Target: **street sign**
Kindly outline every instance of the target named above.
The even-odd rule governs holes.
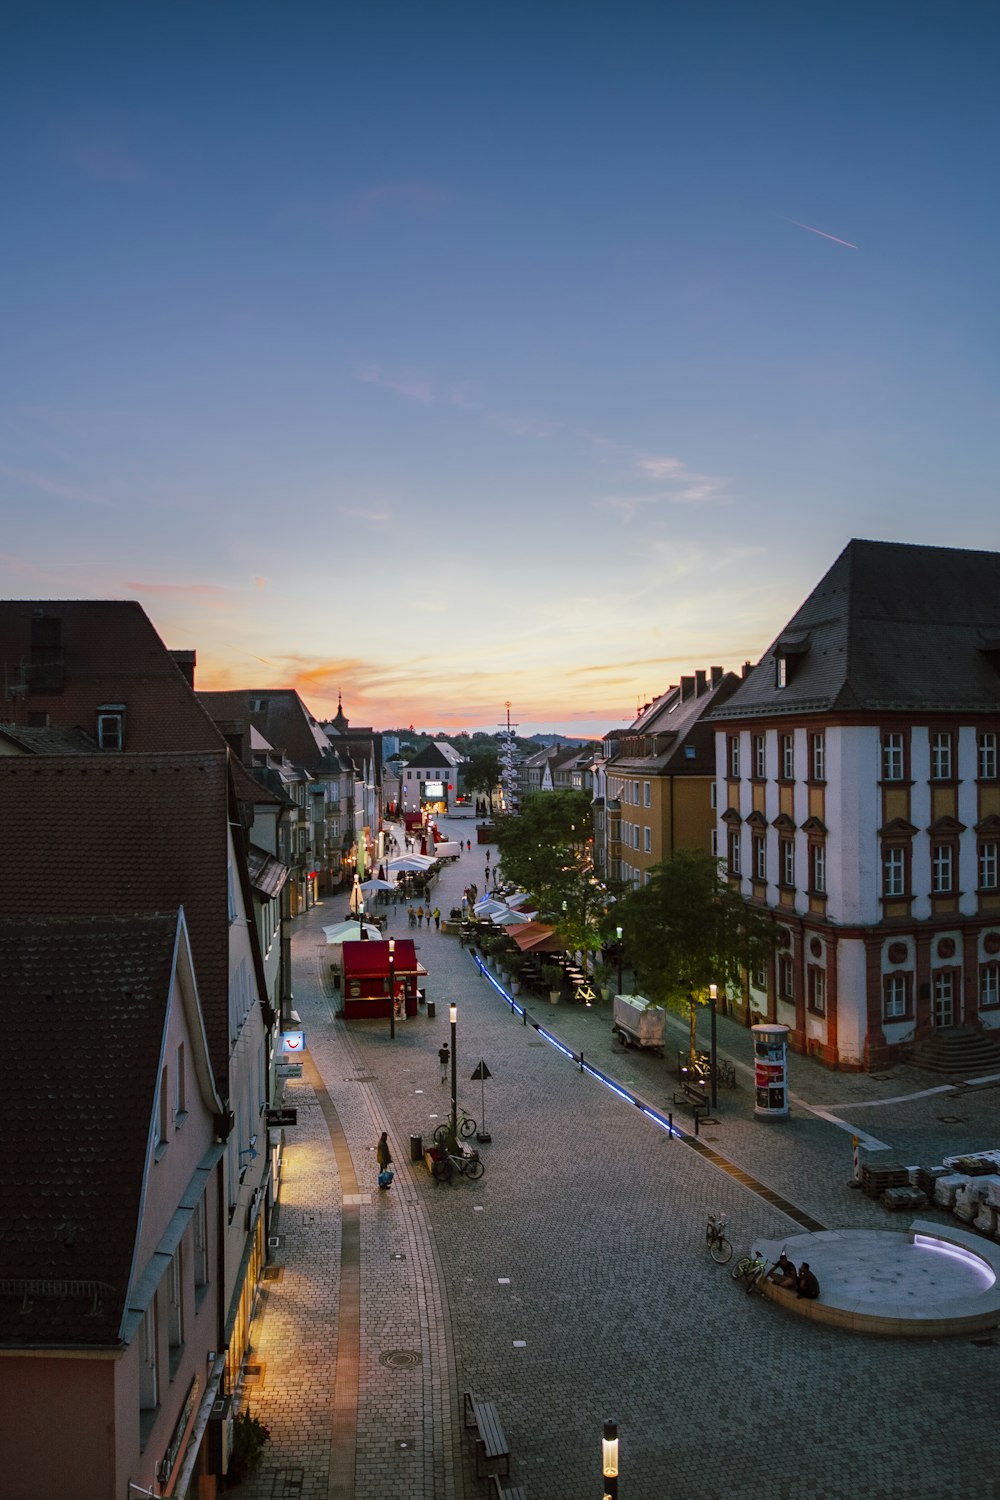
[[[484,1080],[492,1077],[490,1070],[482,1058],[471,1076],[471,1081]]]
[[[302,1077],[303,1071],[303,1066],[301,1062],[294,1063],[278,1064],[276,1068],[276,1075],[281,1078],[298,1078]]]
[[[303,1030],[288,1030],[281,1033],[281,1052],[286,1055],[302,1055],[305,1051],[305,1036]]]
[[[281,1107],[279,1108],[270,1108],[266,1110],[266,1124],[268,1128],[277,1128],[293,1126],[297,1125],[297,1108]]]

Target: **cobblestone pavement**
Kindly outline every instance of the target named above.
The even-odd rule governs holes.
[[[346,1495],[458,1500],[483,1494],[461,1426],[461,1391],[496,1400],[512,1448],[512,1476],[534,1500],[573,1500],[597,1492],[602,1421],[620,1423],[622,1495],[638,1500],[850,1500],[860,1496],[939,1500],[970,1487],[985,1498],[1000,1495],[993,1430],[1000,1338],[922,1341],[862,1338],[819,1327],[742,1293],[704,1251],[706,1212],[727,1211],[738,1253],[755,1237],[795,1232],[791,1220],[587,1075],[511,1013],[454,937],[423,929],[416,935],[437,1015],[399,1024],[393,1041],[384,1022],[337,1022],[320,927],[342,913],[334,900],[298,921],[294,934],[295,997],[316,1075],[288,1083],[285,1100],[299,1107],[299,1127],[289,1132],[278,1222],[280,1281],[270,1282],[254,1330],[254,1359],[264,1366],[263,1382],[248,1392],[253,1408],[273,1429],[263,1468],[241,1491],[255,1500]],[[909,1163],[999,1144],[996,1087],[940,1092],[932,1075],[901,1068],[882,1080],[828,1072],[807,1059],[792,1057],[793,1112],[781,1125],[754,1121],[748,1084],[749,1038],[743,1029],[720,1017],[719,1049],[738,1063],[739,1089],[720,1092],[719,1122],[701,1128],[714,1149],[829,1226],[894,1228],[886,1212],[849,1188],[852,1135],[827,1116],[838,1117],[887,1147],[864,1155]],[[317,1090],[337,1113],[353,1163],[361,1226],[356,1457],[353,1488],[330,1462],[339,1350],[342,1186]],[[485,1177],[438,1188],[409,1151],[411,1135],[427,1137],[449,1111],[449,1090],[439,1083],[436,1049],[448,1036],[447,1004],[458,1002],[459,1099],[479,1118],[482,1087],[469,1078],[481,1057],[487,1062]],[[534,1018],[659,1108],[671,1108],[671,1062],[619,1048],[610,1035],[610,1008],[529,1003]],[[446,915],[470,879],[482,888],[483,850],[474,844],[433,891]],[[390,1192],[377,1191],[374,1146],[381,1128],[388,1128],[397,1176]],[[475,840],[473,822],[445,825]],[[687,1028],[679,1020],[670,1035],[682,1046]],[[407,930],[397,914],[388,931]]]

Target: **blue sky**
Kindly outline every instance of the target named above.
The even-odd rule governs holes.
[[[989,7],[841,6],[817,16],[807,7],[341,5],[39,5],[9,10],[0,74],[3,330],[0,358],[0,593],[6,597],[139,597],[168,645],[198,648],[200,686],[297,685],[318,713],[343,699],[354,722],[492,728],[509,698],[521,727],[599,734],[695,667],[756,659],[852,535],[995,550],[998,416],[997,16]]]

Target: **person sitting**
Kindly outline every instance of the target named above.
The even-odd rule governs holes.
[[[819,1283],[814,1273],[812,1273],[807,1262],[803,1262],[799,1269],[797,1281],[797,1294],[798,1298],[816,1299],[819,1295]]]
[[[768,1274],[768,1279],[772,1280],[777,1286],[787,1289],[794,1289],[797,1285],[797,1275],[796,1268],[783,1249],[778,1260]]]

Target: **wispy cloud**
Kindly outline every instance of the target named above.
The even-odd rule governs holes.
[[[637,459],[637,466],[640,472],[653,478],[659,479],[685,472],[685,466],[682,461],[674,457],[644,456]]]
[[[10,479],[30,486],[44,493],[62,498],[80,501],[92,505],[107,507],[112,506],[112,502],[106,498],[80,487],[66,484],[37,471],[0,464],[0,474]]]
[[[786,222],[821,237],[825,238],[848,248],[859,249],[857,245],[827,232],[786,216],[782,216]]]
[[[448,193],[441,184],[422,178],[410,178],[376,184],[360,190],[344,199],[344,212],[349,222],[359,224],[386,210],[401,209],[411,212],[426,213],[436,210],[448,200]]]
[[[516,436],[549,437],[559,430],[555,423],[529,412],[513,412],[492,407],[474,398],[471,381],[436,381],[424,371],[411,369],[391,371],[376,362],[356,368],[353,376],[357,381],[385,389],[402,398],[428,405],[452,407],[474,414],[493,425]]]
[[[377,525],[384,525],[395,519],[392,511],[384,507],[376,509],[355,507],[339,506],[338,510],[340,514],[348,518],[358,520]]]

